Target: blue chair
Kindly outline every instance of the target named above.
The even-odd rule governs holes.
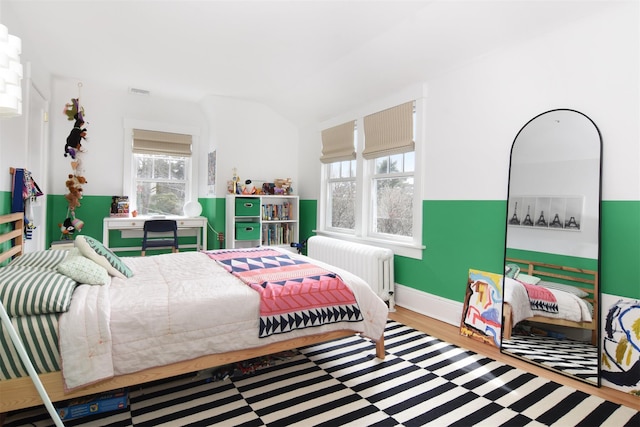
[[[141,256],[145,256],[147,248],[171,248],[173,253],[179,252],[178,238],[177,233],[177,222],[174,220],[161,219],[159,220],[149,220],[145,221],[143,229],[144,234],[143,235]],[[167,233],[173,233],[173,237],[168,236]],[[163,233],[163,235],[159,235],[156,233]]]

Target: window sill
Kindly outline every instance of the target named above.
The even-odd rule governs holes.
[[[359,237],[354,236],[341,233],[332,232],[317,230],[312,230],[318,235],[359,243],[372,245],[391,249],[395,255],[421,260],[422,260],[423,250],[427,248],[423,245],[419,245],[408,243],[395,242],[387,240]]]

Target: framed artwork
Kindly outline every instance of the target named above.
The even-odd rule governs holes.
[[[584,197],[580,196],[570,196],[566,197],[552,196],[515,196],[509,198],[509,215],[507,219],[508,225],[525,227],[579,231],[581,227],[584,201]]]
[[[214,186],[215,188],[216,178],[216,152],[215,150],[209,153],[208,154],[208,185],[210,186]]]

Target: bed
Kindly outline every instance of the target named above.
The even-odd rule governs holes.
[[[597,319],[593,315],[598,312],[598,271],[511,258],[506,258],[506,265],[518,266],[519,272],[514,279],[505,276],[504,291],[503,320],[503,339],[510,339],[513,327],[518,323],[524,320],[545,324],[577,328],[591,331],[592,344],[596,345]],[[548,291],[553,297],[557,310],[546,307],[544,303],[534,307],[531,302],[527,288],[535,290],[537,288],[546,293]]]
[[[359,333],[375,342],[375,356],[385,358],[383,335],[389,309],[363,280],[345,271],[305,257],[287,252],[283,258],[296,260],[296,264],[307,264],[336,273],[351,291],[359,310],[359,317],[289,330],[274,330],[261,337],[262,307],[260,296],[237,276],[229,273],[220,259],[214,260],[209,252],[189,252],[117,259],[125,273],[131,273],[131,277],[110,274],[106,282],[97,286],[77,281],[72,291],[56,291],[56,305],[63,306],[62,301],[70,298],[68,308],[61,313],[49,314],[15,313],[12,322],[21,327],[46,323],[53,326],[54,332],[41,334],[45,343],[39,350],[49,361],[35,363],[41,381],[52,402],[64,400],[206,369],[273,353],[327,341]],[[22,214],[0,215],[0,264],[28,264],[35,254],[22,254]],[[0,413],[43,404],[29,376],[19,374],[0,381]],[[59,268],[62,259],[69,261],[71,252],[50,250],[41,252]],[[21,334],[28,348],[39,348],[29,331]],[[6,277],[10,266],[0,267],[0,277]],[[10,307],[15,312],[22,309],[14,304]],[[58,340],[59,348],[49,349]],[[6,341],[1,356],[8,351]],[[76,238],[76,248],[82,239]],[[250,310],[252,319],[245,317]]]

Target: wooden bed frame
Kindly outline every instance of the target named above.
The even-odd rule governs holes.
[[[599,283],[597,271],[524,260],[511,258],[507,258],[505,262],[518,264],[521,268],[521,272],[537,277],[558,279],[559,282],[571,285],[588,293],[590,296],[583,298],[594,306],[594,317],[592,322],[577,322],[568,320],[544,317],[537,315],[524,320],[540,323],[584,329],[592,331],[592,344],[597,345],[597,330],[598,320],[595,316],[599,313],[598,309],[599,299]],[[506,302],[503,306],[503,339],[510,339],[513,327],[512,320],[511,306]]]
[[[282,341],[259,347],[205,356],[164,366],[156,367],[130,374],[117,376],[65,394],[61,372],[40,374],[39,377],[50,398],[54,402],[79,397],[175,376],[262,356],[278,352],[329,341],[354,335],[354,331],[342,330]],[[2,425],[2,414],[9,411],[44,404],[29,376],[15,379],[0,381],[0,425]],[[23,241],[23,213],[0,215],[0,263],[22,253]],[[376,343],[376,358],[385,359],[384,339],[383,335]],[[12,224],[11,230],[5,232],[3,224]],[[4,250],[8,241],[12,242],[10,249]]]

